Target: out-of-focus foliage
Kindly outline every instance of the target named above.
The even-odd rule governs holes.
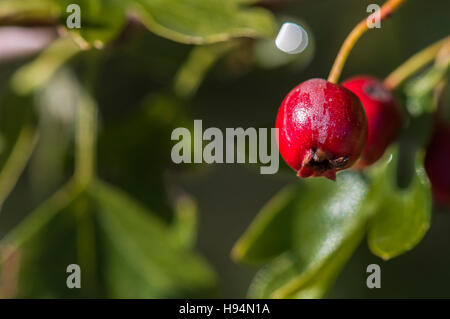
[[[253,1],[234,0],[230,1],[210,0],[181,1],[173,0],[80,0],[75,3],[82,8],[83,24],[81,29],[74,29],[70,31],[79,35],[88,43],[100,46],[114,38],[123,26],[127,11],[133,10],[141,20],[152,32],[178,42],[200,44],[219,42],[238,37],[269,37],[275,34],[275,24],[273,16],[265,9],[250,6]],[[23,1],[3,0],[0,4],[0,18],[13,22],[35,19],[47,21],[59,20],[64,24],[66,19],[72,12],[65,11],[73,1],[67,0],[27,0]]]
[[[82,103],[91,103],[83,97],[84,92],[78,92],[77,112],[83,122],[75,127],[81,130],[81,136],[77,136],[77,152],[81,152],[73,179],[30,214],[20,225],[1,241],[2,251],[2,268],[6,269],[11,260],[20,260],[17,278],[8,278],[16,281],[18,297],[130,297],[138,298],[147,297],[201,297],[214,295],[216,280],[214,273],[205,262],[192,251],[191,244],[195,226],[192,221],[196,213],[194,203],[186,205],[186,199],[177,206],[177,215],[181,219],[172,226],[144,208],[133,199],[108,185],[85,176],[89,172],[91,163],[84,163],[89,158],[90,138],[89,133],[93,129],[87,124],[92,120],[82,113],[83,109],[91,107]],[[66,266],[74,263],[80,265],[86,286],[78,290],[68,290],[66,284]],[[168,113],[161,113],[160,126],[168,122],[161,121]],[[2,295],[8,297],[11,291],[2,291]],[[187,241],[180,242],[180,236]]]
[[[80,51],[79,47],[72,39],[65,37],[55,41],[32,62],[19,69],[14,75],[12,79],[12,87],[14,91],[21,95],[29,95],[34,91],[43,88],[55,74],[61,66]]]
[[[425,113],[431,113],[436,111],[438,102],[434,93],[437,86],[441,83],[446,80],[450,71],[450,58],[447,58],[446,60],[436,64],[431,67],[423,74],[409,81],[406,86],[405,90],[408,97],[406,104],[410,113],[416,116],[419,116]]]
[[[249,6],[257,0],[230,0],[226,1],[218,0],[199,0],[189,1],[167,0],[130,0],[138,15],[149,29],[157,34],[179,42],[197,44],[213,43],[228,40],[235,37],[271,37],[275,34],[274,20],[271,14],[262,8],[251,7]]]
[[[216,296],[217,278],[211,268],[194,250],[197,211],[195,201],[185,195],[167,194],[163,171],[170,165],[170,131],[179,126],[190,127],[191,119],[186,110],[186,101],[179,98],[192,96],[207,71],[221,55],[234,47],[227,43],[195,49],[174,81],[178,98],[171,91],[145,94],[138,103],[140,110],[117,125],[101,127],[98,134],[97,104],[89,92],[96,92],[101,79],[98,75],[113,46],[105,47],[115,41],[125,41],[137,18],[153,32],[176,41],[191,43],[211,43],[239,37],[266,37],[274,34],[274,20],[270,12],[262,8],[250,7],[250,3],[195,0],[189,3],[176,1],[100,0],[76,1],[81,10],[81,29],[70,29],[35,58],[17,69],[11,77],[11,87],[1,106],[1,131],[2,141],[0,181],[0,207],[22,175],[31,154],[30,174],[36,196],[44,197],[64,182],[63,186],[41,204],[1,241],[1,270],[0,295],[4,297],[192,297]],[[72,1],[41,0],[11,1],[0,1],[0,23],[5,24],[26,24],[30,22],[64,26],[72,10],[66,10]],[[83,289],[69,290],[66,285],[66,266],[79,263],[83,276]],[[96,172],[133,194],[136,199],[97,179]],[[75,73],[62,68],[70,63],[74,66]],[[40,132],[42,138],[34,149]],[[90,51],[100,48],[104,53]],[[102,165],[96,165],[97,156]],[[211,53],[209,61],[203,59]]]
[[[77,37],[81,37],[80,40],[86,41],[86,45],[91,44],[100,47],[105,43],[115,38],[123,27],[125,19],[126,2],[113,0],[79,0],[74,3],[79,5],[82,12],[82,29],[70,29],[70,33]],[[66,18],[74,12],[66,9],[75,2],[68,0],[26,0],[22,1],[6,0],[0,1],[0,18],[3,24],[26,23],[30,21],[40,22],[46,24],[60,22],[65,26]]]
[[[371,177],[365,177],[356,172],[341,173],[336,183],[325,180],[309,180],[290,190],[285,190],[274,198],[261,212],[233,249],[233,256],[238,261],[261,264],[266,264],[257,274],[249,291],[250,297],[261,298],[314,298],[323,297],[348,259],[359,244],[367,228],[369,245],[375,254],[385,259],[394,257],[414,247],[421,239],[429,226],[431,210],[431,199],[429,186],[422,166],[417,167],[418,175],[406,189],[397,189],[395,169],[398,157],[396,153],[389,153],[387,158],[371,170]]]
[[[0,4],[0,16],[4,22],[4,24],[13,23],[30,19],[36,19],[40,21],[52,19],[51,20],[57,19],[63,12],[62,7],[62,2],[58,5],[58,1],[52,0],[41,0],[43,1],[31,0],[18,1],[12,0],[3,0]]]
[[[214,63],[239,43],[228,42],[204,46],[198,46],[191,51],[187,60],[177,73],[174,85],[174,89],[177,95],[181,97],[192,97],[196,92],[208,70],[209,70]]]
[[[8,263],[10,258],[19,258],[21,267],[18,276],[18,297],[121,297],[140,298],[165,297],[169,298],[211,296],[214,292],[216,279],[215,275],[206,263],[188,248],[181,245],[172,234],[171,228],[125,194],[101,182],[95,182],[85,191],[80,193],[71,185],[58,192],[33,213],[14,232],[1,242],[9,250],[2,263]],[[82,270],[82,281],[85,285],[82,289],[68,290],[66,284],[66,267],[71,264],[79,264]]]

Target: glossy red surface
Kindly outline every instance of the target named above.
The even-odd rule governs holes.
[[[438,124],[426,152],[425,163],[425,169],[432,185],[433,196],[435,201],[445,205],[450,206],[450,168],[449,164],[450,154],[450,125],[446,124]]]
[[[359,168],[363,168],[368,166],[379,160],[389,145],[394,141],[397,136],[402,124],[402,116],[399,108],[392,94],[383,84],[379,79],[367,76],[359,76],[347,80],[341,84],[358,96],[365,110],[368,123],[368,135],[365,149],[360,161],[355,165]]]
[[[279,109],[275,127],[279,129],[278,144],[281,155],[288,165],[294,169],[300,177],[323,176],[335,180],[336,172],[351,166],[359,158],[363,151],[367,135],[367,123],[364,111],[358,98],[350,91],[339,85],[333,84],[323,79],[310,79],[295,87],[284,99]]]

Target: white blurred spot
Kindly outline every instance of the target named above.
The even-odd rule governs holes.
[[[306,31],[300,26],[294,23],[289,22],[283,24],[279,32],[275,41],[276,46],[282,51],[291,54],[295,54],[300,53],[305,50],[308,45],[308,36]]]
[[[33,54],[43,49],[56,38],[57,35],[55,29],[50,27],[38,27],[34,28],[28,27],[0,27],[0,61],[16,58]]]

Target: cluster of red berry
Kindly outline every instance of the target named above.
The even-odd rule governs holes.
[[[385,86],[381,80],[368,76],[359,76],[347,80],[340,85],[321,79],[310,79],[298,85],[284,99],[279,109],[275,125],[279,129],[278,144],[280,153],[289,166],[296,170],[299,177],[325,176],[333,181],[336,177],[336,172],[352,166],[361,170],[375,163],[383,154],[389,145],[394,141],[402,126],[402,112],[390,89]],[[450,157],[450,127],[440,124],[436,128],[426,154],[425,167],[432,184],[434,199],[442,203],[450,204],[450,170],[447,162]]]
[[[279,109],[276,121],[278,147],[286,163],[296,171],[298,176],[303,178],[323,176],[332,180],[336,180],[336,172],[352,167],[362,170],[373,164],[382,157],[387,148],[396,138],[402,127],[403,115],[398,102],[391,91],[409,76],[434,59],[444,46],[448,45],[446,53],[450,52],[450,36],[421,51],[388,76],[385,81],[366,75],[354,77],[338,85],[338,80],[349,53],[362,34],[369,29],[364,19],[351,31],[343,43],[327,79],[310,79],[298,85],[284,99]],[[431,182],[434,199],[438,202],[450,206],[450,167],[447,162],[450,155],[450,125],[438,121],[427,149],[425,160],[425,169]],[[378,12],[380,21],[390,16],[406,0],[387,0]]]

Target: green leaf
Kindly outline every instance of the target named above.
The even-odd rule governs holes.
[[[159,35],[178,42],[193,44],[202,44],[226,41],[231,38],[242,37],[270,37],[274,35],[275,30],[275,25],[273,17],[270,12],[261,8],[247,6],[250,1],[234,0],[225,1],[221,0],[194,0],[190,1],[168,0],[132,0],[133,6],[140,18],[149,30]]]
[[[170,236],[167,226],[119,191],[99,182],[90,189],[90,194],[96,203],[100,225],[102,232],[102,246],[105,252],[102,268],[105,282],[111,297],[119,297],[147,298],[156,297],[160,298],[191,297],[208,296],[215,288],[216,279],[214,273],[202,258],[190,251],[180,248],[178,238]]]
[[[257,264],[263,263],[277,256],[283,252],[291,248],[292,231],[291,226],[292,221],[296,212],[296,201],[301,191],[292,187],[287,187],[280,192],[267,203],[234,246],[232,252],[232,256],[236,261]]]
[[[374,200],[378,203],[373,217],[369,225],[368,234],[368,241],[371,251],[376,255],[386,260],[397,256],[411,249],[419,243],[429,228],[431,216],[431,197],[430,186],[422,164],[423,160],[423,155],[420,151],[416,156],[416,161],[415,173],[411,182],[406,188],[399,188],[396,184],[395,176],[396,168],[399,164],[397,152],[393,152],[388,163],[382,163],[377,176],[374,178],[373,187],[375,189]]]
[[[239,259],[253,261],[262,261],[284,250],[285,252],[260,271],[256,276],[249,292],[250,296],[256,298],[314,298],[323,296],[333,282],[340,270],[362,239],[367,220],[373,209],[370,201],[368,182],[357,172],[345,172],[338,175],[337,183],[322,179],[311,179],[300,185],[293,191],[285,191],[269,204],[251,226],[235,248],[235,255]],[[267,244],[269,253],[263,251]],[[275,241],[275,246],[270,245],[271,240]]]
[[[250,298],[260,298],[307,299],[322,298],[330,288],[341,270],[353,253],[363,238],[365,229],[364,227],[360,227],[344,241],[334,253],[329,255],[326,259],[318,264],[305,265],[300,256],[294,252],[289,251],[278,257],[260,270],[256,275],[249,289],[248,294]]]
[[[296,208],[298,212],[293,222],[294,231],[293,250],[297,251],[302,260],[306,261],[310,264],[322,260],[338,249],[343,242],[356,231],[365,226],[368,217],[371,213],[371,203],[365,200],[369,193],[369,186],[365,178],[357,172],[347,171],[338,175],[337,182],[321,179],[310,180],[305,188],[301,190]]]

